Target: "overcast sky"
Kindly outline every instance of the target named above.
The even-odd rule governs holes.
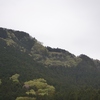
[[[0,27],[8,28],[17,30],[24,31],[28,33],[33,37],[34,37],[41,42],[43,42],[43,45],[46,46],[50,46],[52,47],[65,49],[70,52],[76,55],[85,54],[92,58],[100,60],[100,0],[0,0]]]

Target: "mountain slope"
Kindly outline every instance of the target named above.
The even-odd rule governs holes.
[[[21,62],[21,64],[24,63],[29,64],[35,62],[45,67],[51,68],[60,67],[66,68],[71,67],[77,67],[89,69],[95,69],[95,70],[100,68],[99,65],[100,65],[100,61],[94,60],[85,55],[81,55],[78,57],[77,57],[69,52],[65,50],[57,48],[45,47],[37,40],[34,38],[33,38],[27,33],[20,31],[15,31],[10,29],[0,28],[0,51],[1,59],[5,59],[3,60],[1,61],[1,65],[6,63],[2,63],[2,61],[5,61],[7,58],[8,63],[13,62],[11,61],[15,60],[17,66],[18,63],[16,62]]]
[[[78,90],[83,87],[92,87],[98,90],[95,90],[98,91],[99,91],[100,85],[100,61],[98,60],[94,60],[85,55],[81,55],[77,57],[69,52],[65,50],[58,48],[44,47],[39,41],[32,37],[27,33],[20,31],[11,30],[11,29],[0,28],[0,87],[2,87],[0,91],[0,100],[6,100],[8,96],[8,94],[6,94],[7,95],[3,97],[2,95],[5,95],[6,92],[5,90],[7,90],[5,88],[11,88],[16,87],[16,91],[19,91],[20,89],[21,93],[20,95],[18,92],[15,92],[18,94],[14,94],[13,88],[11,91],[13,91],[9,95],[10,100],[14,100],[16,97],[26,95],[24,90],[22,88],[24,84],[24,82],[35,79],[40,78],[42,78],[46,80],[49,84],[54,86],[56,90],[57,93],[56,96],[61,96],[69,93],[68,91],[73,90],[71,91]],[[19,75],[19,82],[21,83],[17,83],[17,85],[10,80],[9,80],[12,75]],[[14,98],[11,99],[11,96],[13,94]],[[8,86],[6,87],[5,87],[5,83]],[[63,93],[65,94],[60,94],[58,93]],[[4,91],[4,93],[1,92]],[[12,84],[11,86],[9,85]],[[18,85],[18,90],[17,88]],[[28,93],[30,92],[29,90]]]
[[[55,49],[49,47],[45,47],[38,41],[34,38],[33,38],[28,34],[24,32],[10,30],[6,29],[0,28],[0,40],[5,42],[7,46],[11,46],[16,48],[20,48],[18,49],[23,52],[27,52],[29,55],[33,57],[33,59],[41,63],[45,64],[45,66],[66,66],[64,67],[76,66],[81,60],[80,58],[76,57],[72,54],[67,51],[60,49],[59,48]]]

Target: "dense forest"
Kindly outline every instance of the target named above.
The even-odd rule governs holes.
[[[0,100],[100,100],[100,61],[92,59],[85,55],[81,54],[81,55],[77,57],[69,52],[65,50],[58,48],[46,47],[41,44],[38,40],[32,37],[27,33],[25,32],[12,30],[10,29],[0,28]]]

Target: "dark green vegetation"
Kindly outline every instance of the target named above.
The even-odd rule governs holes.
[[[24,32],[11,30],[2,28],[0,28],[0,100],[100,100],[100,61],[98,60],[94,60],[85,55],[81,55],[77,57],[69,52],[68,51],[57,48],[45,47],[38,41],[34,38],[33,38],[28,34]]]

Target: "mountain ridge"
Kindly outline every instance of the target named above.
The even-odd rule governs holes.
[[[21,50],[19,51],[26,52],[31,56],[33,56],[34,60],[38,61],[38,62],[42,63],[46,66],[55,66],[57,64],[58,64],[57,66],[63,66],[67,67],[70,66],[68,67],[73,66],[77,66],[78,63],[82,60],[81,57],[81,56],[76,57],[74,54],[72,54],[69,52],[63,49],[57,48],[53,48],[46,46],[48,47],[43,46],[38,40],[32,37],[27,33],[26,32],[18,31],[13,30],[4,28],[0,28],[0,38],[4,40],[8,46],[15,46]]]

